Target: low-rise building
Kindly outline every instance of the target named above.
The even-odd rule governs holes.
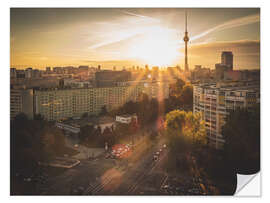
[[[111,117],[107,117],[108,116],[104,117],[100,117],[98,120],[96,125],[93,126],[96,128],[100,127],[101,131],[102,134],[106,128],[113,129],[114,129],[116,124],[113,118]]]
[[[80,131],[80,127],[78,126],[71,125],[60,122],[56,122],[55,126],[56,124],[56,128],[57,127],[64,130],[74,134],[78,134]]]
[[[127,115],[122,115],[116,116],[116,120],[115,118],[116,122],[127,124],[128,124],[132,122],[132,118],[133,120],[134,118],[137,123],[137,116],[135,115],[129,115],[125,114]]]

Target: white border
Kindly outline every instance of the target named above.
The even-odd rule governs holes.
[[[1,97],[2,95],[1,104],[1,157],[1,185],[0,189],[1,193],[1,202],[12,201],[26,202],[39,201],[44,202],[61,200],[62,201],[75,203],[73,202],[77,200],[86,202],[93,201],[104,201],[131,202],[144,201],[163,202],[167,200],[177,202],[185,200],[190,201],[203,200],[203,198],[197,197],[110,197],[81,197],[77,199],[79,197],[52,197],[54,196],[39,198],[41,197],[9,197],[9,119],[7,115],[9,115],[9,17],[9,7],[261,7],[261,82],[261,110],[262,129],[261,133],[262,145],[262,152],[261,156],[262,160],[262,194],[263,198],[255,199],[261,201],[266,201],[269,197],[269,162],[268,158],[269,150],[269,125],[267,121],[269,117],[270,98],[268,89],[270,72],[269,55],[269,51],[270,45],[269,41],[270,35],[269,29],[270,9],[268,0],[217,0],[188,0],[184,1],[176,0],[128,0],[130,1],[122,0],[79,0],[75,1],[59,0],[13,0],[11,1],[1,1],[1,10],[1,47]],[[228,198],[221,197],[213,198],[209,197],[205,200],[210,202],[225,201],[233,201],[237,200],[246,202],[255,200],[254,198],[249,199],[245,198]]]

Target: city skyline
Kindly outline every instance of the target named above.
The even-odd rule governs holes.
[[[61,9],[57,8],[43,9],[29,9],[11,8],[11,67],[24,68],[30,66],[43,69],[47,66],[86,65],[96,66],[100,64],[104,69],[110,69],[114,66],[121,70],[123,66],[130,67],[134,65],[167,66],[179,65],[184,69],[184,44],[183,40],[184,34],[185,10],[187,10],[189,21],[188,28],[190,37],[189,48],[189,66],[192,70],[198,64],[214,69],[214,64],[219,61],[219,55],[221,51],[232,51],[235,56],[235,69],[259,69],[260,63],[260,22],[259,9],[179,9],[115,9]]]
[[[238,195],[237,174],[255,174],[260,172],[260,103],[261,99],[260,40],[260,8],[85,8],[10,8],[10,65],[9,69],[10,163],[10,195],[181,195]]]

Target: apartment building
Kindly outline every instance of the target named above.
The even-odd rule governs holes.
[[[229,82],[194,85],[193,100],[193,113],[202,112],[202,117],[205,121],[205,126],[207,130],[207,134],[209,145],[215,148],[220,149],[222,148],[225,142],[224,138],[222,134],[222,127],[225,123],[226,116],[229,115],[230,110],[233,110],[239,108],[247,108],[251,107],[255,104],[260,102],[260,88],[259,81],[245,81],[241,82]]]
[[[11,88],[10,91],[10,116],[11,120],[15,118],[14,117],[20,113],[24,113],[30,119],[32,119],[34,114],[33,107],[33,89],[15,89]]]
[[[161,93],[156,90],[159,86],[155,83],[150,82],[148,83],[139,82],[133,84],[108,87],[68,89],[45,89],[35,90],[34,97],[35,114],[41,114],[46,120],[59,120],[70,117],[80,117],[85,113],[97,115],[101,110],[103,106],[106,106],[107,110],[111,110],[119,107],[123,105],[129,101],[138,101],[140,95],[143,93],[147,94],[151,98],[159,98]],[[168,86],[163,85],[160,91],[166,91],[162,95],[168,96]]]

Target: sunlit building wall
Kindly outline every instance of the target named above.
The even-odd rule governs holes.
[[[106,106],[107,110],[115,109],[123,105],[129,101],[138,101],[140,97],[139,96],[143,93],[147,94],[151,98],[160,98],[166,96],[168,97],[168,86],[164,85],[160,87],[157,83],[147,83],[147,84],[139,82],[139,83],[131,85],[122,86],[118,86],[99,88],[89,88],[67,89],[47,89],[35,90],[35,100],[34,98],[35,112],[37,114],[41,114],[47,120],[59,120],[71,117],[79,117],[86,113],[95,115],[99,114],[103,106]],[[159,92],[164,91],[164,94]]]
[[[222,134],[222,126],[225,124],[226,116],[229,115],[229,111],[239,108],[247,108],[251,107],[255,104],[260,102],[260,91],[259,82],[223,82],[225,83],[203,84],[194,86],[193,99],[193,113],[201,112],[202,116],[205,121],[205,126],[207,130],[207,136],[209,145],[215,148],[220,149],[222,148],[225,142],[224,138]]]

